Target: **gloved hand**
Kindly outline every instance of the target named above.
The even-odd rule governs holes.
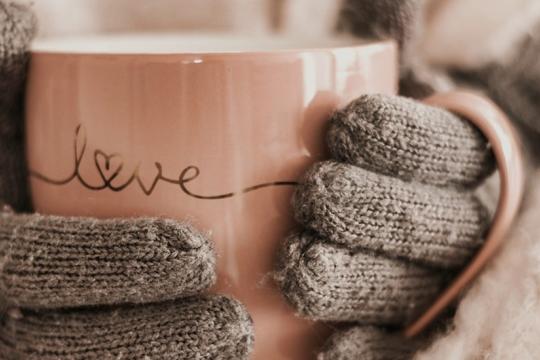
[[[243,359],[247,357],[253,341],[251,320],[243,306],[236,301],[222,296],[198,295],[215,282],[215,257],[210,241],[187,224],[161,219],[105,220],[48,216],[4,210],[0,215],[0,298],[5,310],[0,317],[0,359]],[[34,33],[35,19],[25,7],[0,0],[0,199],[17,211],[29,210],[24,157],[23,122],[21,101],[27,60],[26,49]]]
[[[288,237],[279,258],[276,278],[286,297],[302,316],[317,320],[349,324],[331,338],[319,356],[321,360],[353,359],[384,360],[408,359],[421,347],[428,343],[429,336],[408,340],[401,337],[398,330],[418,316],[438,295],[481,245],[489,222],[489,214],[472,192],[494,170],[494,158],[486,141],[479,131],[466,121],[444,110],[433,108],[403,97],[366,94],[332,116],[327,141],[332,159],[315,165],[306,175],[294,198],[295,216],[305,230]],[[345,0],[339,27],[356,35],[397,39],[401,53],[401,93],[417,97],[426,96],[433,91],[428,81],[434,80],[415,61],[411,47],[418,29],[420,2],[416,0]]]
[[[305,176],[295,194],[293,203],[297,221],[306,229],[290,236],[281,254],[276,277],[286,297],[302,316],[317,320],[356,323],[360,325],[399,327],[411,321],[434,300],[451,278],[466,264],[481,245],[489,222],[489,214],[472,192],[477,185],[493,171],[494,163],[492,152],[481,133],[469,123],[450,113],[403,97],[366,94],[332,116],[327,141],[333,159],[316,164]],[[419,344],[387,337],[382,329],[354,327],[334,337],[320,359],[406,359]]]

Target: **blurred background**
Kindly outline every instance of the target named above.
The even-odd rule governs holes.
[[[20,2],[32,2],[40,21],[40,36],[51,36],[61,34],[71,34],[136,31],[205,30],[230,30],[252,33],[274,31],[300,33],[316,36],[335,31],[340,15],[345,7],[354,10],[373,0],[151,0],[16,0]],[[510,47],[540,21],[540,0],[418,0],[419,5],[422,10],[415,43],[416,54],[431,64],[477,67],[495,58],[511,57]],[[376,0],[386,2],[396,0]]]

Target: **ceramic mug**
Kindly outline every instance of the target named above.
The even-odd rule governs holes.
[[[166,35],[162,34],[53,39],[37,42],[33,45],[27,93],[26,124],[28,162],[31,171],[30,184],[35,209],[42,213],[75,216],[114,217],[157,216],[189,220],[200,230],[210,232],[216,248],[218,263],[218,283],[211,291],[230,295],[245,303],[254,321],[255,339],[253,359],[311,359],[329,332],[326,326],[298,318],[271,281],[275,255],[283,239],[294,227],[289,201],[296,182],[311,164],[324,158],[324,129],[330,114],[337,108],[365,93],[396,94],[398,78],[397,46],[391,41],[362,42],[348,39],[295,39],[276,36],[258,37],[231,35]]]

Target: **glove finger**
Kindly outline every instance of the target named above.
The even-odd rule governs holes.
[[[353,249],[361,248],[383,253],[391,257],[403,258],[431,266],[449,268],[460,267],[467,263],[482,243],[482,238],[489,224],[489,213],[472,193],[399,180],[395,178],[377,174],[352,165],[329,161],[317,164],[307,173],[294,195],[293,205],[297,220],[305,226],[332,242],[344,245]]]
[[[252,322],[244,307],[236,301],[223,297],[190,298],[174,302],[133,307],[45,312],[24,311],[17,317],[6,316],[0,323],[0,353],[16,359],[65,360],[110,358],[153,359],[247,359],[253,343],[253,335]]]
[[[392,259],[364,251],[353,251],[324,242],[312,234],[306,232],[290,236],[280,254],[275,278],[287,300],[292,304],[301,316],[315,320],[357,322],[364,324],[385,325],[401,325],[413,319],[434,300],[443,288],[449,275],[400,260]]]
[[[367,326],[365,327],[354,327],[344,331],[337,333],[330,338],[322,352],[318,355],[318,360],[355,360],[359,359],[368,360],[402,360],[411,359],[414,354],[422,344],[422,340],[412,339],[406,339],[396,334],[388,332],[380,328]]]
[[[68,307],[86,305],[152,302],[196,294],[209,287],[215,282],[215,259],[211,242],[189,225],[171,220],[159,219],[123,219],[101,220],[86,218],[69,218],[35,215],[17,215],[4,213],[0,217],[0,261],[2,268],[0,279],[0,294],[6,296],[9,304],[30,308]]]
[[[490,147],[483,135],[470,123],[447,111],[433,107],[402,97],[383,95],[364,95],[333,115],[328,135],[328,145],[334,158],[379,173],[398,177],[404,180],[413,180],[439,186],[475,186],[493,172],[494,166],[494,158]]]

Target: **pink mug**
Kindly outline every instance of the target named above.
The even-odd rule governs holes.
[[[197,228],[211,233],[218,256],[218,282],[212,291],[231,295],[244,303],[253,317],[255,329],[255,346],[252,359],[311,359],[330,332],[325,326],[297,317],[271,281],[275,254],[282,240],[294,227],[289,204],[295,183],[310,165],[326,156],[323,141],[326,122],[332,111],[364,93],[396,94],[398,75],[397,46],[391,41],[360,42],[348,39],[293,39],[276,36],[262,37],[243,37],[236,35],[118,35],[105,37],[52,39],[38,42],[33,45],[27,96],[27,154],[32,176],[30,182],[35,209],[41,213],[103,217],[158,216],[190,220]]]

